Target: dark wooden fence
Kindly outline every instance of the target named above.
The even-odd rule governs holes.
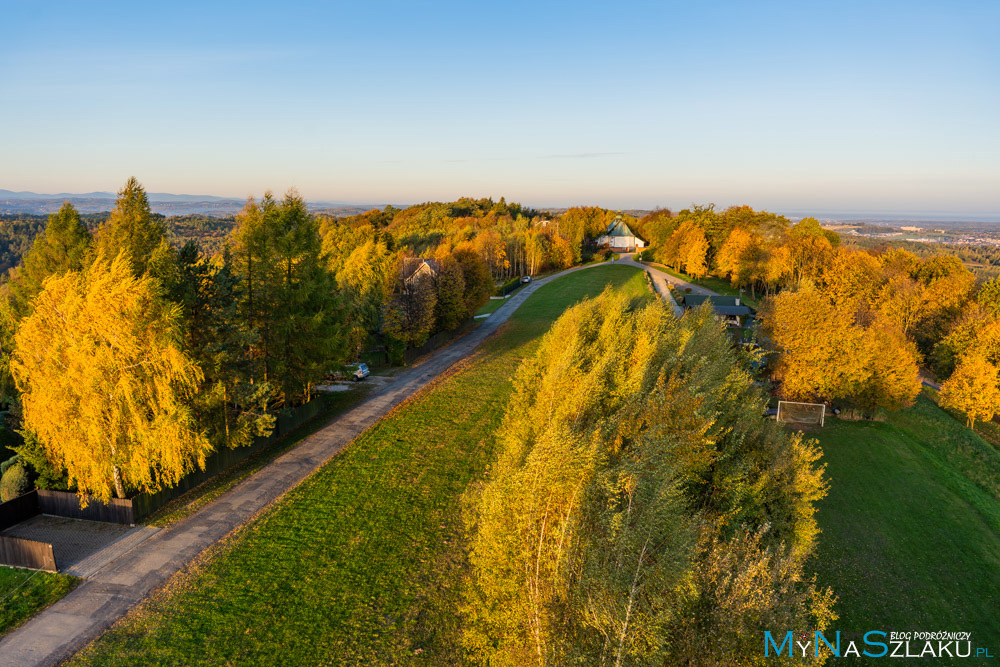
[[[52,545],[48,543],[6,536],[0,536],[0,564],[52,571],[57,571]]]
[[[52,546],[48,543],[0,535],[0,564],[12,566],[57,571]],[[37,490],[32,491],[0,504],[0,531],[29,519],[39,513],[40,500]]]
[[[136,523],[132,500],[112,498],[107,503],[89,497],[86,507],[82,507],[80,497],[75,493],[37,489],[39,513],[65,517],[129,525]]]
[[[37,492],[33,489],[32,491],[0,504],[0,531],[9,527],[26,520],[39,513]]]
[[[501,287],[499,295],[505,297],[513,293],[527,283],[523,283],[521,277],[507,282]]]
[[[372,371],[383,369],[391,366],[388,349],[383,345],[368,349],[361,353],[359,357],[360,361],[366,363]]]

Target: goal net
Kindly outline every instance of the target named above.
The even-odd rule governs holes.
[[[777,420],[779,422],[795,424],[817,424],[823,427],[825,418],[825,404],[806,403],[786,401],[779,401],[778,405]]]

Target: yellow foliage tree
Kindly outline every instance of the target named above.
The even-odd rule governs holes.
[[[730,278],[733,285],[739,287],[749,285],[754,269],[754,260],[761,243],[760,238],[752,232],[741,227],[736,227],[730,234],[721,247],[716,257],[717,271]]]
[[[823,267],[829,261],[833,251],[833,246],[827,237],[820,234],[806,234],[804,235],[793,235],[787,244],[788,249],[793,260],[795,275],[795,282],[799,283],[804,279],[815,281],[820,277]]]
[[[912,405],[921,388],[919,369],[920,356],[914,343],[909,340],[898,325],[883,317],[878,317],[864,332],[860,358],[865,370],[865,380],[855,388],[850,396],[860,407],[867,409],[885,408],[893,410]]]
[[[886,318],[877,318],[867,329],[857,324],[851,311],[839,306],[818,290],[810,289],[797,292],[782,292],[770,300],[763,319],[769,337],[780,352],[775,373],[782,384],[783,395],[794,400],[828,400],[847,397],[866,409],[884,408],[897,409],[911,404],[920,389],[918,365],[920,355],[898,326]]]
[[[771,299],[764,315],[764,324],[780,353],[775,371],[777,378],[782,382],[783,396],[795,400],[811,400],[843,397],[863,381],[865,370],[861,356],[864,345],[862,329],[855,327],[852,314],[837,307],[823,294],[816,290],[804,290],[799,292],[782,292]]]
[[[535,275],[541,271],[545,264],[550,252],[550,241],[549,237],[542,233],[531,231],[526,235],[525,248],[529,275]]]
[[[72,272],[48,279],[36,300],[34,313],[24,320],[16,336],[16,351],[10,367],[22,396],[25,426],[37,434],[51,463],[65,469],[82,496],[91,495],[106,502],[112,496],[125,497],[127,488],[151,492],[176,482],[196,465],[202,466],[211,444],[199,431],[186,400],[196,389],[202,377],[201,369],[178,347],[178,307],[160,300],[156,281],[148,276],[135,276],[130,262],[122,253],[112,262],[98,261],[86,272]]]
[[[921,283],[904,274],[896,274],[891,276],[886,284],[882,286],[877,298],[876,306],[879,313],[897,325],[904,333],[908,333],[911,328],[919,319],[925,307],[924,296],[925,289]]]
[[[506,245],[503,239],[496,230],[490,229],[477,234],[474,243],[477,252],[489,268],[495,281],[503,277],[510,264],[506,254]]]
[[[968,354],[961,360],[953,374],[941,387],[940,400],[942,406],[958,410],[966,415],[968,426],[973,427],[976,420],[987,421],[992,419],[1000,402],[1000,387],[998,387],[998,367],[989,362],[983,353],[976,351]]]
[[[936,342],[944,337],[953,324],[960,316],[964,305],[972,296],[975,285],[975,276],[958,262],[956,270],[944,275],[936,276],[932,274],[930,278],[924,277],[925,286],[923,293],[920,318],[911,329],[914,338],[928,349]]]
[[[787,246],[777,245],[768,249],[763,266],[763,277],[765,284],[769,290],[775,290],[789,280],[793,273],[795,266],[791,251]]]
[[[573,247],[569,241],[556,234],[553,238],[553,242],[551,250],[551,263],[554,268],[559,269],[568,268],[573,265],[574,259],[574,252]]]
[[[685,272],[693,277],[701,277],[707,274],[707,256],[709,245],[704,233],[700,228],[693,226],[685,236],[680,250]]]
[[[842,248],[838,248],[831,262],[827,264],[823,274],[823,279],[826,284],[828,296],[835,302],[852,311],[861,306],[869,306],[875,302],[882,282],[882,268],[877,258],[866,252]]]

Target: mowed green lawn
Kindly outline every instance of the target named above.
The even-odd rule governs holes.
[[[1000,451],[937,407],[925,394],[920,396],[915,406],[895,414],[883,423],[829,421],[827,427],[809,435],[820,438],[830,480],[830,495],[821,501],[818,516],[822,532],[814,564],[820,585],[832,587],[839,598],[836,609],[840,617],[831,630],[862,633],[869,630],[898,631],[972,631],[973,646],[987,646],[995,657],[1000,651]]]
[[[574,273],[541,287],[464,367],[389,415],[255,521],[218,546],[75,658],[74,664],[307,664],[404,663],[452,664],[460,660],[458,615],[460,582],[465,565],[461,498],[470,484],[482,478],[493,453],[493,438],[511,391],[510,380],[519,362],[534,350],[540,337],[566,307],[611,285],[641,299],[651,298],[641,271],[626,266],[601,266]]]
[[[79,580],[71,576],[47,572],[0,566],[0,636],[15,628],[40,610],[59,599],[71,590]]]

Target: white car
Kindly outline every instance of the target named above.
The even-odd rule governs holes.
[[[355,364],[351,364],[347,366],[353,381],[360,381],[369,376],[370,372],[369,367],[364,363],[357,363]]]

